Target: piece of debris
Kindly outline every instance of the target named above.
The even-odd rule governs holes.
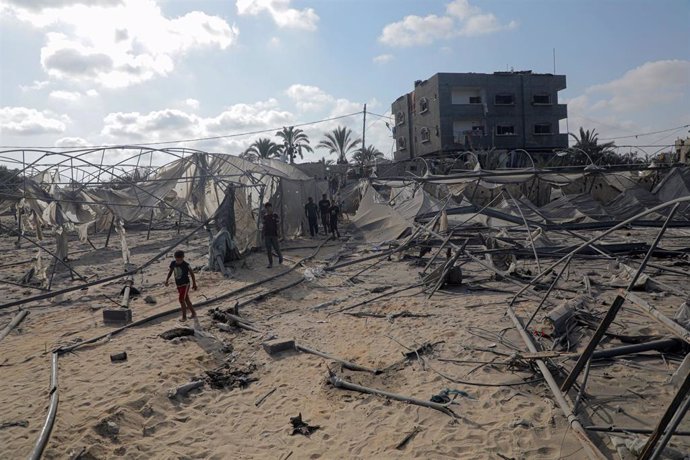
[[[128,357],[126,352],[121,352],[119,353],[115,353],[110,355],[110,358],[111,362],[115,362],[126,361]]]
[[[274,388],[271,390],[266,394],[260,398],[255,402],[255,406],[258,407],[271,395],[278,389],[276,388]]]
[[[447,389],[447,388],[437,394],[432,396],[430,399],[430,401],[441,404],[448,404],[455,400],[459,396],[464,397],[470,399],[477,399],[472,397],[466,392],[462,390]],[[451,399],[451,395],[453,396]]]
[[[382,293],[392,288],[390,287],[392,286],[379,286],[371,289],[369,289],[369,292],[374,294],[381,293]]]
[[[531,421],[523,419],[519,419],[521,420],[516,420],[511,423],[511,426],[515,428],[516,427],[523,427],[528,429],[533,427],[533,423]]]
[[[154,296],[149,295],[144,298],[144,302],[148,304],[156,304],[157,302],[157,301]]]
[[[195,334],[194,329],[185,327],[177,327],[164,332],[160,334],[160,337],[166,340],[171,340],[175,338],[187,336],[192,336]]]
[[[274,339],[274,340],[265,341],[261,344],[266,353],[270,355],[289,350],[295,350],[295,340]]]
[[[28,421],[24,420],[20,420],[18,421],[13,421],[0,423],[0,430],[12,427],[28,427],[29,423]]]
[[[191,382],[170,390],[168,393],[168,397],[171,399],[187,396],[188,393],[196,389],[203,387],[205,383],[203,380],[198,380]]]
[[[408,443],[419,433],[423,430],[419,426],[415,426],[413,430],[405,436],[401,442],[397,444],[395,448],[398,450],[403,450]]]
[[[259,380],[251,375],[256,371],[256,364],[250,363],[244,367],[238,368],[232,368],[230,364],[226,364],[218,369],[210,370],[205,371],[206,375],[205,379],[213,389],[218,389],[228,388],[226,389],[246,388],[249,384]]]
[[[117,435],[119,434],[119,427],[113,420],[104,419],[95,426],[94,429],[100,436],[113,440],[117,439]]]
[[[320,426],[311,426],[304,422],[302,418],[302,414],[300,412],[299,415],[295,417],[290,417],[290,423],[292,424],[293,428],[291,435],[300,434],[308,437],[314,432],[320,428]]]

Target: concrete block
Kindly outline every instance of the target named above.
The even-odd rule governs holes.
[[[282,352],[282,351],[293,350],[295,349],[295,340],[276,339],[268,341],[262,343],[264,350],[270,355]]]
[[[103,322],[106,324],[111,324],[120,325],[127,324],[132,322],[132,310],[124,308],[118,309],[107,309],[103,310]]]

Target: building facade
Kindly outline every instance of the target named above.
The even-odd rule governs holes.
[[[568,134],[559,132],[559,121],[567,117],[567,105],[558,103],[558,91],[567,88],[565,75],[537,74],[527,71],[512,71],[489,74],[469,73],[437,73],[427,80],[415,82],[414,90],[398,98],[392,105],[395,126],[394,135],[396,142],[395,160],[405,160],[423,156],[484,149],[510,150],[523,149],[532,152],[547,152],[568,147]]]

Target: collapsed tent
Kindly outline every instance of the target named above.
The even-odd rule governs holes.
[[[473,224],[485,227],[501,227],[526,224],[530,226],[543,227],[573,224],[582,225],[609,225],[629,218],[670,200],[690,194],[690,167],[676,167],[671,169],[656,168],[640,171],[608,171],[601,169],[559,173],[537,170],[490,171],[476,170],[462,174],[401,179],[372,179],[363,190],[361,202],[353,222],[368,242],[380,242],[398,238],[411,226],[413,221],[428,218],[441,208],[439,197],[447,199],[446,210],[449,216],[449,225]],[[674,221],[690,223],[689,205],[682,205],[677,211]],[[646,215],[647,222],[662,222],[668,214],[669,209]],[[658,184],[650,191],[653,183]]]
[[[328,191],[327,181],[314,179],[293,166],[276,160],[264,159],[254,163],[234,156],[193,151],[191,155],[180,157],[172,151],[160,151],[172,154],[180,158],[145,174],[132,174],[130,178],[117,176],[101,167],[103,173],[84,182],[67,180],[52,168],[21,180],[16,193],[2,196],[0,211],[14,209],[20,222],[20,228],[31,228],[42,239],[42,229],[51,228],[57,240],[57,254],[62,260],[68,256],[67,232],[76,231],[82,241],[87,241],[89,233],[101,231],[114,226],[122,234],[125,225],[140,221],[149,223],[174,220],[178,226],[184,220],[197,226],[214,222],[218,231],[227,230],[230,239],[218,247],[226,247],[230,253],[240,254],[261,245],[259,226],[263,203],[270,201],[280,218],[282,235],[286,238],[293,238],[301,234],[307,226],[303,207],[309,197],[316,197]],[[81,156],[72,154],[70,163]]]

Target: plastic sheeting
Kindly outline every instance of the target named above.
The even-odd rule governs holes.
[[[365,191],[356,214],[352,221],[353,225],[361,232],[367,242],[383,242],[397,239],[410,228],[418,215],[441,210],[442,206],[440,202],[432,197],[417,184],[407,185],[400,187],[393,187],[390,191],[390,200],[386,200],[370,183]]]

